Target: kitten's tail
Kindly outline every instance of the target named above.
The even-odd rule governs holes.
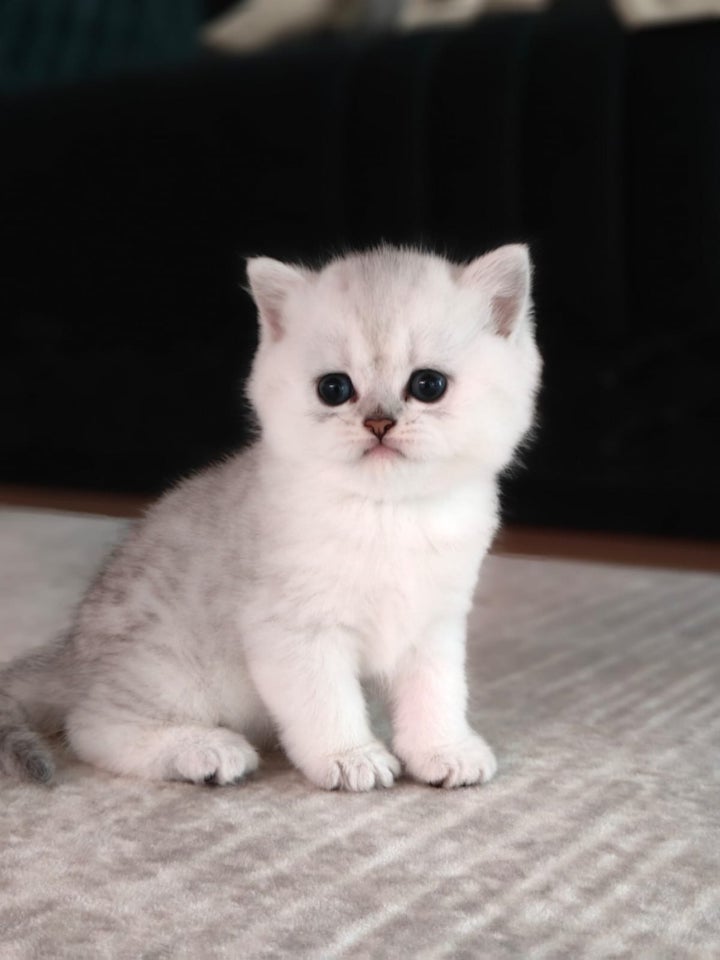
[[[63,683],[67,644],[63,641],[30,654],[10,664],[0,675],[0,773],[40,783],[49,783],[53,778],[55,767],[50,748],[39,733],[32,728],[34,723],[57,730],[61,727],[61,717],[68,705],[68,693]]]

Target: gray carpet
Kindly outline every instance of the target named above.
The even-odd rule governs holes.
[[[0,782],[0,959],[123,958],[433,958],[574,958],[719,958],[720,946],[720,577],[710,575],[491,556],[487,563],[471,625],[470,660],[477,726],[496,748],[501,770],[490,786],[451,792],[401,782],[391,791],[363,795],[325,794],[311,787],[278,756],[270,757],[252,781],[235,788],[202,788],[181,784],[152,785],[112,777],[66,759],[54,788]],[[123,527],[118,520],[8,509],[0,514],[0,660],[46,638],[62,626],[96,562]]]

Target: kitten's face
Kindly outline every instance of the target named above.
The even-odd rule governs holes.
[[[262,321],[261,344],[254,365],[249,394],[260,418],[264,439],[278,455],[291,460],[347,469],[376,480],[463,463],[494,472],[504,466],[529,426],[539,369],[529,316],[529,267],[524,247],[503,248],[462,268],[434,256],[387,247],[334,262],[317,274],[262,259],[249,262],[248,271]]]

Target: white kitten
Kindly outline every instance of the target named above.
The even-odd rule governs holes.
[[[52,758],[28,724],[64,731],[78,756],[107,770],[141,777],[227,783],[240,779],[259,764],[255,748],[277,731],[289,758],[319,787],[358,790],[391,785],[402,767],[420,781],[451,787],[489,780],[495,770],[494,754],[466,722],[465,625],[481,560],[497,527],[496,479],[530,426],[540,369],[530,314],[530,265],[525,247],[509,245],[461,267],[422,252],[384,248],[334,261],[318,273],[260,257],[247,264],[251,289],[259,309],[261,338],[247,390],[262,429],[259,441],[242,453],[180,484],[160,500],[115,553],[82,604],[72,633],[61,643],[11,665],[0,677],[0,769],[46,781],[52,774]],[[369,724],[360,680],[379,679],[387,693],[394,730],[392,752],[375,738]]]

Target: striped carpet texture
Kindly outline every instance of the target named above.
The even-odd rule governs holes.
[[[405,958],[471,960],[502,958],[617,960],[717,960],[720,950],[720,580],[714,575],[491,556],[486,566],[471,624],[470,664],[475,724],[498,750],[498,778],[486,787],[447,792],[400,781],[393,790],[369,795],[325,794],[309,786],[279,755],[270,757],[254,780],[238,788],[212,789],[179,784],[150,785],[105,775],[65,758],[53,789],[0,782],[0,956],[5,960],[260,958]],[[119,520],[8,509],[0,514],[0,658],[7,658],[61,628],[93,568],[124,526]]]

